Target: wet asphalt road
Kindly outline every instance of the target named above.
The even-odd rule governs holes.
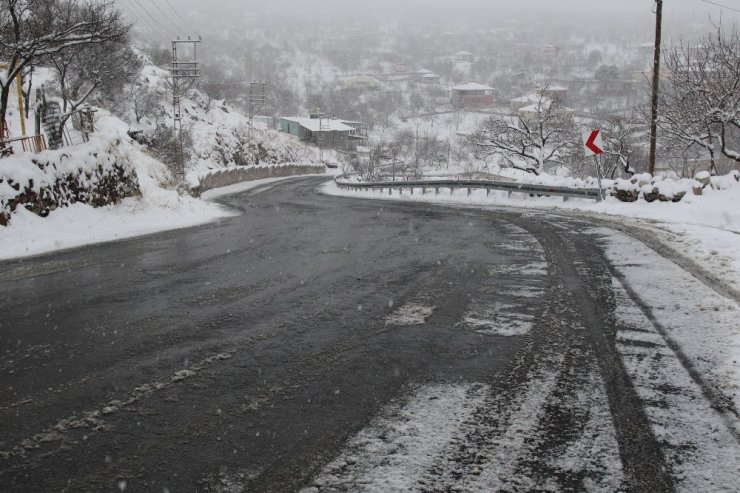
[[[205,226],[83,248],[0,265],[0,491],[298,491],[341,451],[348,438],[366,426],[388,403],[401,398],[413,386],[441,383],[477,382],[508,398],[539,387],[535,376],[559,368],[550,392],[571,403],[590,374],[601,375],[623,472],[620,488],[633,491],[672,491],[672,483],[643,409],[614,348],[615,326],[610,267],[588,233],[589,223],[515,212],[490,212],[323,196],[314,190],[325,178],[291,180],[223,199],[244,214]],[[540,422],[541,454],[550,453],[583,433],[587,405],[549,406]],[[583,490],[594,472],[563,473],[530,456],[514,469],[564,490]],[[531,328],[520,335],[500,335],[470,323],[471,309],[495,305],[509,307],[508,321],[529,321]],[[433,312],[419,325],[394,324],[388,317],[410,302],[433,307]],[[486,433],[470,432],[470,450],[459,450],[448,459],[463,469],[486,451]],[[451,473],[426,490],[450,490],[459,476]],[[507,410],[490,408],[477,417],[482,428]],[[526,266],[544,262],[544,275],[529,274]]]

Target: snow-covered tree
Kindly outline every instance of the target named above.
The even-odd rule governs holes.
[[[687,146],[703,148],[709,157],[712,172],[717,173],[717,159],[720,154],[740,164],[740,150],[734,137],[740,129],[740,37],[734,28],[729,34],[718,28],[716,33],[706,38],[698,45],[681,44],[673,45],[665,55],[666,81],[661,89],[658,125],[667,139],[682,142]]]
[[[125,37],[117,40],[110,40],[102,43],[81,46],[74,50],[69,50],[49,56],[50,62],[54,70],[63,102],[59,130],[63,129],[66,121],[96,94],[102,94],[107,101],[112,101],[123,92],[124,86],[133,82],[142,66],[139,59],[129,46]]]
[[[579,146],[580,138],[574,125],[571,111],[557,102],[541,96],[538,102],[530,107],[520,109],[516,116],[506,117],[492,117],[485,121],[480,129],[473,137],[477,157],[483,158],[495,155],[500,157],[512,167],[537,175],[543,171],[546,164],[558,164],[568,166],[572,161]]]
[[[634,161],[644,149],[647,130],[645,121],[637,115],[623,116],[618,115],[609,118],[600,124],[604,141],[604,163],[606,176],[614,177],[617,171],[620,170],[630,176],[636,173]]]
[[[22,74],[29,66],[47,63],[51,56],[77,50],[84,46],[117,39],[126,35],[127,27],[120,21],[120,14],[111,1],[96,1],[80,2],[76,0],[0,0],[0,58],[7,64],[0,74],[0,136],[3,133],[8,106],[11,85],[18,74]]]

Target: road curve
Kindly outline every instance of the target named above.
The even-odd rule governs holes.
[[[616,345],[619,325],[613,275],[585,220],[547,218],[520,212],[492,212],[323,196],[315,190],[324,178],[292,179],[222,199],[244,214],[217,223],[0,264],[0,491],[379,491],[528,491],[533,490],[674,491],[677,480]]]

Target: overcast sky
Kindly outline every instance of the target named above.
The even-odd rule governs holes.
[[[174,6],[190,9],[210,11],[215,7],[227,7],[238,10],[261,9],[319,10],[334,11],[340,9],[345,11],[370,9],[385,12],[391,15],[398,9],[429,9],[453,11],[462,7],[473,7],[487,11],[513,13],[523,15],[548,14],[566,12],[590,12],[596,15],[613,12],[639,14],[652,8],[653,0],[465,0],[214,0],[207,2],[196,0],[169,0]],[[737,20],[740,13],[731,11],[733,7],[740,10],[740,0],[717,0],[713,3],[725,5],[725,9],[700,0],[664,0],[665,10],[687,12],[705,15],[711,13],[718,15],[724,10],[726,16],[732,16]]]
[[[370,0],[124,0],[120,0],[121,8],[125,10],[141,9],[148,10],[156,17],[171,15],[179,21],[180,15],[191,32],[207,35],[207,31],[222,26],[229,29],[237,27],[244,13],[253,12],[259,17],[266,15],[274,19],[284,16],[294,22],[304,22],[309,25],[322,23],[333,24],[338,20],[360,23],[364,20],[413,23],[435,23],[468,22],[478,27],[497,24],[512,19],[522,22],[533,20],[538,22],[550,21],[557,26],[561,25],[575,36],[578,25],[608,29],[613,23],[616,29],[626,24],[635,26],[645,33],[645,39],[652,38],[654,0]],[[711,31],[713,25],[721,21],[724,26],[740,26],[740,0],[711,0],[714,5],[702,0],[664,0],[664,27],[667,39],[682,37],[683,32]]]

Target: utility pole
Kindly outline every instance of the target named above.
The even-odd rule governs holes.
[[[186,39],[181,39],[178,35],[177,39],[172,41],[172,58],[170,70],[173,84],[173,109],[174,119],[173,126],[175,132],[178,132],[180,161],[180,170],[183,180],[185,175],[184,162],[184,156],[182,132],[181,101],[182,91],[181,81],[196,80],[199,76],[199,62],[197,56],[197,46],[202,41],[200,37],[196,40],[192,39],[189,35]],[[178,47],[181,45],[191,45],[191,57],[183,61],[178,59]]]
[[[320,158],[320,161],[323,165],[323,149],[322,142],[324,138],[325,133],[329,132],[330,128],[330,122],[328,116],[323,114],[324,113],[319,112],[319,131],[318,138]]]
[[[648,172],[654,175],[655,169],[657,134],[658,108],[658,98],[660,79],[661,41],[662,19],[662,10],[663,0],[656,0],[656,18],[655,39],[653,69],[652,94],[649,145]]]
[[[253,118],[256,112],[260,111],[265,106],[266,100],[266,82],[251,82],[249,89],[248,114],[249,120],[249,133],[248,138],[251,145],[252,136]]]

